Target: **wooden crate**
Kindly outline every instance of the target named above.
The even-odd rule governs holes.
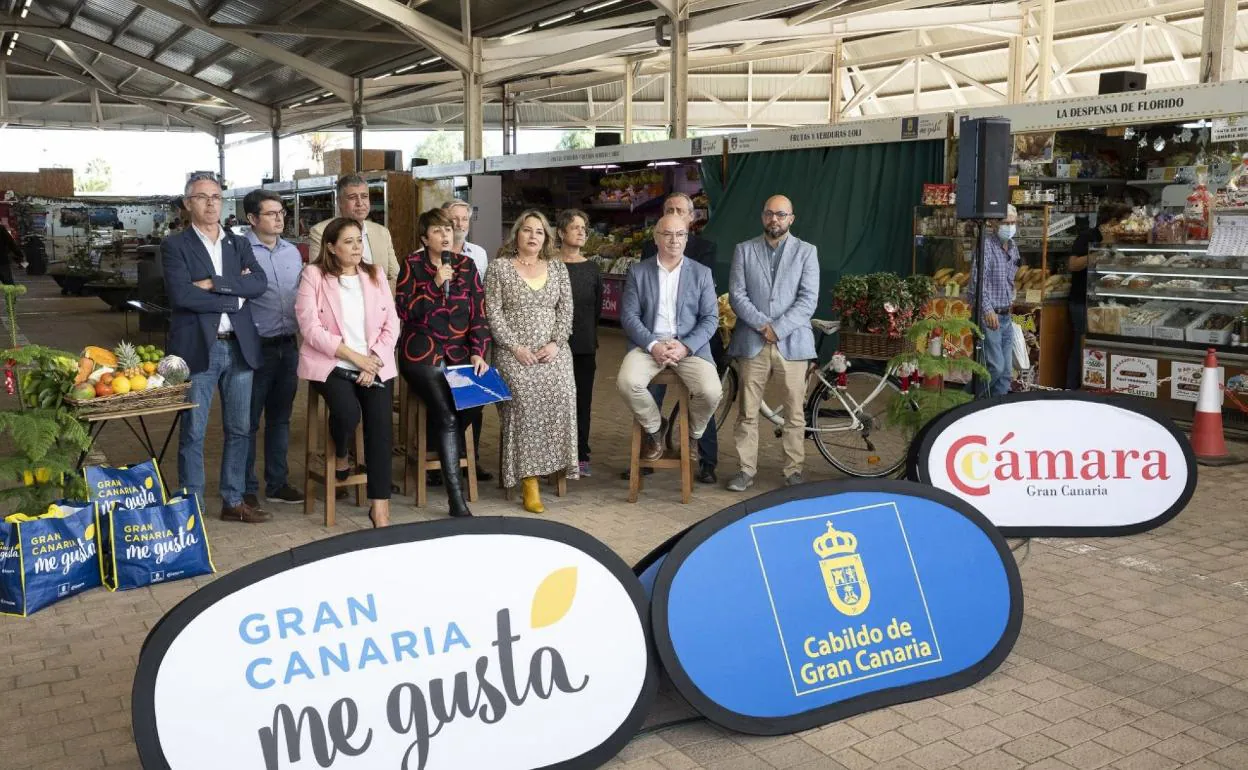
[[[365,171],[381,171],[386,170],[386,157],[388,152],[398,152],[401,164],[401,152],[392,150],[375,150],[367,149],[362,151],[362,169],[356,169],[355,164],[355,153],[353,149],[335,149],[326,152],[324,156],[324,174],[329,175],[341,175],[349,173]]]

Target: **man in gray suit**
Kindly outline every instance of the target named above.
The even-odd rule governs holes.
[[[711,269],[683,256],[689,233],[684,218],[667,214],[656,223],[654,235],[659,254],[634,266],[628,273],[621,305],[621,323],[630,344],[616,381],[620,394],[645,432],[642,459],[657,460],[664,454],[661,440],[662,416],[648,387],[652,378],[666,368],[672,368],[689,390],[692,439],[700,439],[721,397],[721,386],[709,344],[718,327],[718,309]]]
[[[727,354],[738,359],[741,395],[735,438],[739,459],[739,472],[726,485],[730,491],[743,491],[752,486],[757,470],[759,406],[769,380],[775,375],[782,381],[784,414],[783,446],[786,457],[784,472],[786,485],[801,484],[805,453],[804,401],[807,360],[817,357],[810,323],[817,304],[819,285],[818,249],[788,232],[795,217],[790,199],[779,194],[766,200],[762,216],[764,235],[737,245],[731,265],[729,295],[737,320]]]

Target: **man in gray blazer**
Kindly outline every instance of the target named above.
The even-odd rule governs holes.
[[[683,256],[689,228],[680,216],[666,215],[656,224],[654,234],[659,254],[636,265],[629,271],[623,294],[620,321],[630,344],[616,381],[620,394],[645,432],[642,459],[657,460],[664,454],[661,440],[662,416],[648,388],[651,380],[665,368],[672,368],[690,391],[691,438],[700,439],[721,397],[721,386],[709,344],[718,327],[718,309],[711,269]]]
[[[727,489],[741,492],[752,486],[757,471],[758,415],[763,393],[774,374],[782,381],[784,413],[783,446],[786,457],[784,472],[786,485],[801,484],[805,453],[804,403],[807,360],[817,357],[810,323],[817,304],[819,285],[818,249],[788,232],[795,217],[791,200],[778,194],[766,200],[762,216],[764,235],[737,245],[731,265],[729,295],[737,320],[727,354],[737,359],[741,391],[735,435],[740,471],[728,482]]]

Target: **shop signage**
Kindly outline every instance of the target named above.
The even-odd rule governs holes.
[[[242,568],[205,586],[169,612],[150,633],[140,655],[133,694],[135,737],[143,767],[175,769],[326,767],[522,770],[551,767],[593,768],[609,760],[635,735],[657,690],[656,666],[650,652],[645,595],[627,565],[599,541],[566,525],[530,519],[481,518],[406,525],[345,535],[301,547]]]
[[[1212,121],[1211,136],[1211,142],[1231,142],[1248,140],[1248,116],[1240,115],[1227,118],[1216,119]]]
[[[603,318],[613,321],[619,321],[620,311],[625,281],[625,276],[604,276],[602,283],[602,300],[601,314]]]
[[[1023,599],[1017,568],[1000,534],[970,505],[940,490],[904,481],[818,482],[769,493],[721,511],[700,523],[675,544],[659,570],[652,600],[654,635],[661,662],[680,694],[711,721],[752,735],[792,733],[871,710],[965,688],[990,674],[1006,658],[1019,633]]]
[[[695,158],[711,155],[719,155],[722,151],[721,136],[712,136],[654,142],[614,145],[594,148],[491,157],[485,159],[486,171],[498,171],[633,162]]]
[[[730,134],[722,137],[730,154],[822,147],[939,139],[946,138],[948,130],[948,113],[853,121],[831,125],[797,127]]]
[[[1108,361],[1109,355],[1105,350],[1083,348],[1082,383],[1083,387],[1103,390],[1107,387],[1108,379]]]
[[[1133,534],[1159,526],[1183,510],[1195,488],[1197,472],[1190,443],[1168,420],[1136,401],[1121,397],[1071,392],[1028,392],[972,402],[951,410],[932,422],[920,438],[911,477],[960,497],[982,511],[1006,536],[1103,536]]]
[[[485,173],[485,159],[474,159],[459,162],[429,166],[418,167],[412,170],[413,177],[419,179],[437,179]]]
[[[1171,365],[1171,400],[1197,403],[1201,380],[1203,376],[1204,368],[1202,364],[1173,361]],[[1225,385],[1225,367],[1218,367],[1219,382]]]
[[[1124,393],[1138,397],[1157,398],[1158,372],[1158,359],[1133,356],[1111,355],[1111,357],[1110,389],[1117,393]]]
[[[955,133],[960,131],[961,120],[985,117],[1003,117],[1010,121],[1012,133],[1026,133],[1049,129],[1060,130],[1089,127],[1175,121],[1184,119],[1238,114],[1248,112],[1248,81],[1233,81],[1222,83],[1184,86],[1010,105],[1000,105],[962,110],[955,113]]]

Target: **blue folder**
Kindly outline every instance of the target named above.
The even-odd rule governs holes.
[[[510,391],[496,369],[492,367],[479,376],[474,373],[472,364],[447,367],[443,372],[450,386],[457,412],[467,409],[511,399]]]

